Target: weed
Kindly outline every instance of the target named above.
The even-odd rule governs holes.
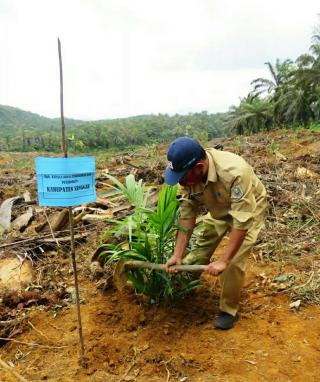
[[[308,128],[310,131],[315,132],[319,132],[320,130],[320,124],[318,124],[312,123]]]
[[[274,154],[279,151],[279,144],[277,144],[273,139],[272,141],[268,146],[269,149],[272,154]]]

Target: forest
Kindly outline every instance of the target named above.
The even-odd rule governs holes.
[[[185,115],[175,115],[171,116],[167,114],[149,115],[117,119],[86,122],[66,119],[68,146],[70,150],[78,152],[103,149],[122,149],[132,146],[167,142],[181,135],[192,135],[198,139],[206,141],[224,134],[223,122],[226,115],[222,113],[212,114],[204,112]],[[0,151],[59,151],[61,141],[59,120],[46,118],[14,108],[0,106]]]

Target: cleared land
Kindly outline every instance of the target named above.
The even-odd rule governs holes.
[[[223,332],[212,329],[211,320],[217,309],[219,294],[219,282],[210,277],[203,278],[203,285],[186,299],[168,306],[151,305],[144,296],[136,295],[129,289],[120,295],[113,287],[109,277],[112,270],[107,268],[102,271],[92,269],[90,259],[100,243],[102,233],[107,229],[106,224],[92,217],[103,213],[117,218],[129,213],[130,208],[123,199],[110,195],[103,198],[104,202],[75,212],[75,217],[83,214],[77,225],[77,252],[80,275],[83,327],[88,369],[82,369],[78,363],[78,336],[73,291],[72,267],[69,259],[67,242],[59,239],[67,235],[62,221],[58,226],[53,239],[47,221],[54,223],[58,214],[62,220],[61,211],[34,207],[34,220],[22,231],[13,229],[4,235],[0,245],[0,259],[22,258],[27,253],[25,260],[32,263],[33,281],[26,292],[2,292],[0,307],[0,336],[11,341],[1,341],[0,355],[2,360],[29,381],[186,381],[190,382],[233,381],[318,381],[320,350],[320,222],[320,133],[279,131],[250,137],[220,140],[226,149],[243,155],[253,166],[268,189],[270,208],[265,228],[250,258],[246,283],[241,306],[241,319],[232,331]],[[138,150],[134,153],[122,153],[112,157],[102,155],[98,156],[97,193],[108,190],[102,181],[105,170],[121,179],[131,171],[155,187],[159,184],[164,166],[164,146],[150,150]],[[0,201],[30,192],[31,200],[36,199],[32,158],[34,154],[1,154]],[[17,381],[12,373],[0,367],[0,381]],[[30,204],[13,208],[12,220],[26,211]],[[14,241],[33,240],[12,245]]]

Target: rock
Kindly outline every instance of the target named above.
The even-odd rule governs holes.
[[[288,276],[286,275],[288,274],[284,274],[280,275],[276,277],[275,278],[274,280],[279,283],[283,283],[283,282],[287,281]]]
[[[299,308],[301,304],[301,300],[297,300],[293,302],[289,305],[291,307],[289,308],[293,308],[298,309]]]

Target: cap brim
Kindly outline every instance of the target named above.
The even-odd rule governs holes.
[[[174,171],[169,167],[167,167],[165,171],[164,178],[165,183],[174,186],[172,185],[176,185],[183,177],[187,172],[188,170],[189,169],[178,172]]]

